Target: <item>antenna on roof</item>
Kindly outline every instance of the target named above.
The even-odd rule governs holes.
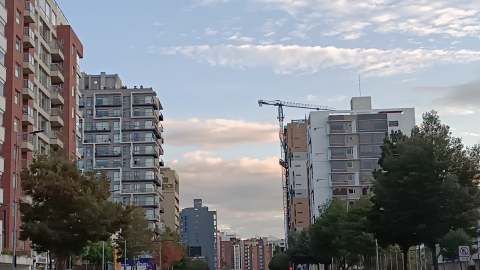
[[[361,87],[361,77],[359,74],[358,77],[359,81],[358,79],[359,86],[359,90],[360,98],[362,96]]]

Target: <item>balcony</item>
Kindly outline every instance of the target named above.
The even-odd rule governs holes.
[[[35,94],[34,89],[35,91],[35,85],[31,80],[27,79],[23,79],[23,85],[22,92],[23,98],[24,100],[31,99],[35,99]]]
[[[5,140],[5,134],[6,128],[4,126],[0,126],[0,143],[2,146]]]
[[[161,112],[159,115],[159,121],[163,121],[164,120],[163,115]]]
[[[60,64],[56,63],[52,63],[50,66],[51,74],[51,78],[52,84],[64,83],[65,81],[63,74],[63,68]]]
[[[152,156],[158,158],[159,156],[159,152],[155,149],[152,149],[148,150],[133,150],[132,156]]]
[[[159,109],[159,105],[155,100],[153,97],[149,100],[143,100],[138,98],[134,98],[133,105],[134,106],[151,106],[154,110],[158,110]]]
[[[56,40],[55,40],[50,43],[52,61],[57,62],[63,62],[65,59],[64,55],[61,49],[63,49],[63,45],[61,44]]]
[[[82,97],[79,101],[79,108],[84,108],[85,106],[85,102],[83,98]]]
[[[164,213],[165,211],[164,212],[164,207],[160,206],[160,213]]]
[[[22,125],[25,126],[30,125],[34,125],[34,109],[31,107],[27,105],[24,105],[22,111]]]
[[[120,157],[122,156],[122,152],[120,151],[114,151],[100,152],[96,151],[95,154],[96,157]]]
[[[159,221],[160,219],[159,215],[153,214],[149,214],[148,216],[147,214],[147,219],[150,221]]]
[[[85,131],[85,133],[98,132],[109,132],[111,131],[111,127],[109,126],[103,126],[99,127],[95,126],[86,126]]]
[[[84,140],[84,144],[94,144],[92,143],[101,144],[109,144],[111,143],[111,139],[110,138],[106,139],[100,138],[92,139],[88,139],[88,138]]]
[[[152,182],[158,187],[159,187],[161,186],[161,182],[158,176],[150,174],[142,174],[140,175],[130,176],[122,177],[122,182]]]
[[[31,134],[25,134],[27,135],[22,135],[22,152],[30,152],[34,150],[34,142],[33,135]]]
[[[135,168],[151,168],[158,169],[157,163],[155,162],[148,162],[142,161],[138,162],[139,161],[135,162],[134,163],[132,167]]]
[[[122,131],[153,131],[155,134],[157,138],[161,138],[161,134],[160,127],[156,125],[135,125],[125,124],[123,125],[122,126]]]
[[[23,74],[33,74],[35,71],[35,62],[34,58],[31,54],[27,53],[24,53],[23,62]]]
[[[64,117],[64,113],[61,109],[57,108],[53,108],[51,109],[50,118],[51,126],[54,127],[64,126],[64,122],[63,117]]]
[[[129,137],[123,137],[123,141],[121,142],[157,142],[157,139],[155,137],[143,136],[133,136]]]
[[[5,168],[4,162],[4,158],[2,157],[0,157],[0,177],[3,173]],[[2,195],[3,197],[3,194]]]
[[[122,101],[117,101],[105,102],[101,100],[97,100],[95,103],[95,106],[98,107],[121,107],[122,105]]]
[[[24,23],[35,23],[36,21],[35,12],[35,8],[33,4],[29,1],[25,1],[24,4]]]
[[[159,203],[154,201],[138,200],[139,201],[135,201],[134,204],[138,206],[144,207],[148,207],[159,208]]]
[[[64,146],[62,139],[63,139],[63,134],[58,131],[51,131],[50,134],[50,144],[54,149],[63,148]]]
[[[122,115],[118,113],[98,113],[98,111],[95,115],[96,118],[115,118],[122,117]],[[92,118],[91,116],[88,118]]]
[[[106,163],[108,162],[97,162],[95,166],[96,169],[113,169],[122,168],[122,163],[120,162]]]
[[[147,112],[133,111],[132,114],[132,118],[157,118],[158,116],[158,114],[154,112]]]
[[[51,101],[52,105],[63,105],[64,103],[64,96],[63,98],[64,93],[63,88],[57,85],[52,85],[50,88],[51,97]]]
[[[34,48],[35,46],[35,35],[34,30],[33,30],[29,27],[24,27],[23,38],[23,42],[24,48]]]

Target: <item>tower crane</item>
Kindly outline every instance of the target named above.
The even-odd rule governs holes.
[[[258,103],[259,106],[267,105],[274,106],[278,107],[278,115],[277,117],[279,121],[279,135],[281,150],[281,157],[279,163],[282,167],[282,178],[283,198],[284,220],[285,231],[286,235],[285,240],[287,245],[289,228],[288,203],[289,197],[287,178],[288,169],[287,154],[287,146],[285,130],[284,126],[284,122],[285,116],[284,117],[283,107],[298,108],[321,111],[336,110],[330,107],[319,105],[315,105],[282,101],[278,100],[270,101],[263,100],[259,100]]]

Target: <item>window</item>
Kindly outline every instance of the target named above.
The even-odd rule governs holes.
[[[72,55],[75,54],[75,45],[72,45]]]
[[[114,134],[114,143],[120,143],[120,134]]]
[[[114,111],[113,112],[115,117],[121,117],[121,113],[119,109],[114,109]]]
[[[71,90],[72,96],[73,98],[75,95],[75,88],[76,87],[72,86],[72,92]]]
[[[15,91],[14,101],[16,105],[19,105],[20,93],[17,91]]]
[[[361,169],[364,170],[369,170],[371,171],[375,169],[381,169],[381,168],[378,164],[378,160],[376,159],[371,159],[369,160],[362,160],[361,163]]]
[[[20,76],[20,65],[17,63],[15,63],[15,77],[19,78]]]
[[[5,24],[2,24],[4,23],[0,21],[0,34],[4,36],[5,36]]]
[[[91,97],[87,97],[86,100],[86,106],[92,106],[93,104],[93,98]]]
[[[16,20],[17,24],[20,24],[21,20],[21,14],[19,10],[17,8],[16,13]]]
[[[20,51],[21,49],[21,41],[19,37],[17,35],[16,40],[15,47],[17,51]]]
[[[398,127],[399,126],[399,122],[397,121],[389,121],[388,126],[391,127]]]
[[[350,194],[355,194],[356,189],[352,188],[350,188],[349,191]]]
[[[334,157],[340,158],[341,157],[345,157],[345,154],[346,152],[345,148],[332,148],[331,151],[331,156]]]
[[[346,154],[349,155],[353,155],[353,148],[347,148],[346,150]]]
[[[4,66],[5,66],[5,55],[0,49],[0,64]],[[1,22],[0,24],[1,26]]]
[[[14,130],[17,134],[18,132],[19,124],[19,120],[20,119],[16,118],[14,120]]]
[[[17,176],[14,172],[13,175],[13,188],[17,188]]]
[[[367,145],[365,146],[360,146],[360,157],[380,157],[382,151],[380,146],[377,146]]]
[[[352,161],[348,161],[346,162],[347,168],[353,168],[353,162]]]
[[[344,124],[342,123],[330,123],[330,130],[335,131],[343,131],[344,129]]]
[[[114,130],[120,130],[120,122],[119,121],[115,121],[114,124]]]
[[[346,142],[346,136],[342,135],[331,135],[330,138],[330,143],[333,144],[345,144]]]

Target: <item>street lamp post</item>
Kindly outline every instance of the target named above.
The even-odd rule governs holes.
[[[45,131],[43,130],[37,130],[39,131],[28,132],[16,133],[15,140],[15,148],[16,154],[14,158],[15,158],[15,163],[14,161],[15,167],[14,171],[15,173],[15,183],[14,181],[15,186],[13,202],[13,238],[12,242],[13,246],[12,261],[12,270],[16,270],[16,232],[17,210],[17,197],[16,199],[18,185],[17,166],[17,162],[19,154],[18,141],[18,137],[21,136],[39,133]]]

